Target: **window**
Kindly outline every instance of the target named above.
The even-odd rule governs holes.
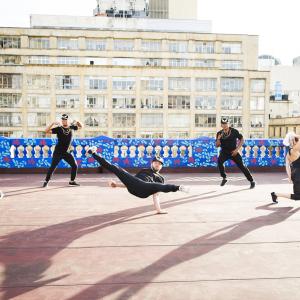
[[[264,116],[262,115],[252,115],[251,118],[251,128],[263,128],[264,126]]]
[[[116,95],[112,96],[112,102],[113,108],[118,109],[132,109],[136,108],[136,100],[135,96],[127,95]]]
[[[169,41],[168,46],[169,44],[169,51],[172,52],[188,52],[188,42],[184,41]]]
[[[13,131],[8,131],[0,130],[0,136],[5,137],[12,137],[13,135]]]
[[[252,139],[260,139],[264,138],[264,133],[262,132],[250,132],[250,136],[248,136]]]
[[[223,118],[225,117],[229,119],[229,122],[232,127],[234,127],[238,128],[242,127],[242,116],[224,116],[220,117]]]
[[[44,95],[40,94],[42,95],[28,95],[28,107],[33,108],[50,108],[50,96]]]
[[[226,60],[221,62],[221,68],[224,69],[234,69],[232,70],[242,69],[242,61],[236,61]]]
[[[163,138],[163,132],[142,132],[141,134],[141,138],[152,139],[159,139]]]
[[[56,76],[56,88],[59,89],[79,89],[80,83],[80,78],[79,76],[63,75],[59,75],[61,76]]]
[[[79,46],[78,39],[70,38],[59,38],[58,37],[57,42],[58,49],[62,49],[75,50],[79,49]]]
[[[6,74],[0,73],[0,88],[3,89],[20,89],[22,85],[22,75],[18,74]]]
[[[250,110],[264,110],[264,108],[265,98],[263,97],[251,97],[250,102]]]
[[[22,118],[21,113],[16,113],[6,112],[4,113],[0,113],[0,127],[4,127],[21,126],[22,124]]]
[[[151,58],[147,58],[145,59],[141,59],[141,65],[144,66],[149,66],[154,67],[163,65],[162,64],[162,59]]]
[[[28,126],[32,126],[43,127],[48,125],[50,121],[50,114],[46,113],[28,113]]]
[[[21,107],[22,103],[21,98],[21,94],[11,93],[0,93],[0,108],[10,108]]]
[[[14,36],[0,36],[0,49],[3,48],[21,48],[21,41],[20,37]]]
[[[168,79],[169,83],[169,90],[180,91],[190,91],[191,87],[191,79],[189,78],[184,78],[176,77],[174,78],[170,78]]]
[[[136,66],[137,64],[137,63],[136,59],[132,58],[112,58],[112,65],[119,66]]]
[[[78,65],[79,63],[79,57],[74,57],[64,56],[60,56],[58,57],[57,58],[57,64],[67,64]]]
[[[93,50],[102,51],[106,50],[106,40],[89,39],[86,39],[86,49],[89,50]]]
[[[172,132],[168,132],[168,138],[171,139],[185,139],[189,138],[189,132],[185,131],[181,132],[182,131],[176,131]]]
[[[216,134],[215,132],[205,131],[201,131],[203,132],[199,132],[195,133],[195,136],[198,137],[206,137],[215,138]]]
[[[134,40],[119,39],[115,39],[114,42],[114,50],[119,51],[133,51],[134,49]]]
[[[135,77],[113,77],[113,90],[135,90]]]
[[[241,43],[237,42],[232,43],[230,42],[226,42],[222,43],[222,53],[225,54],[240,54],[241,52]]]
[[[179,128],[183,128],[190,127],[190,115],[188,114],[169,114],[168,113],[167,118],[168,127],[172,128],[174,127]]]
[[[214,43],[212,42],[196,42],[195,45],[195,52],[202,53],[214,53],[215,49],[214,51]]]
[[[21,63],[21,58],[20,56],[12,55],[1,55],[0,58],[0,66],[1,64],[4,65],[17,65]]]
[[[190,96],[174,95],[169,95],[168,98],[168,108],[171,109],[190,109]]]
[[[28,60],[28,63],[31,64],[49,64],[50,62],[50,57],[48,56],[30,56]]]
[[[145,91],[162,91],[163,89],[163,78],[147,77],[143,77],[145,78],[141,78],[141,89]]]
[[[87,108],[104,109],[108,106],[107,105],[106,96],[102,95],[88,95],[86,96],[85,107]]]
[[[214,114],[196,114],[195,117],[195,127],[216,127],[216,115]]]
[[[217,89],[217,79],[215,78],[196,78],[195,85],[196,91],[205,92],[209,92],[218,90]]]
[[[186,59],[169,59],[169,66],[172,67],[187,67],[188,65],[188,60]]]
[[[163,126],[163,114],[159,113],[157,114],[141,114],[141,127],[146,128],[162,128]]]
[[[143,51],[161,51],[162,46],[162,42],[159,40],[142,40],[141,49]]]
[[[32,49],[49,49],[50,47],[50,40],[49,38],[37,37],[30,37],[29,40],[29,47]]]
[[[50,87],[50,76],[46,75],[27,75],[27,85],[28,89],[49,89]]]
[[[27,138],[32,138],[34,139],[39,138],[43,138],[47,137],[47,135],[45,131],[28,131]]]
[[[222,96],[221,101],[221,106],[223,110],[241,110],[242,108],[242,99],[244,98],[237,96]]]
[[[95,90],[106,90],[107,88],[107,78],[101,77],[86,77],[85,80],[86,89]]]
[[[221,78],[221,90],[224,92],[242,92],[243,90],[243,78],[233,78],[227,77],[229,78]]]
[[[57,95],[56,100],[56,108],[63,108],[74,109],[79,108],[80,102],[80,96],[78,95]]]
[[[150,95],[146,96],[143,96],[142,100],[141,101],[141,108],[146,109],[162,109],[163,107],[163,97],[158,95]]]
[[[108,119],[106,114],[96,114],[90,113],[92,114],[85,114],[85,125],[89,127],[107,127],[108,123],[107,122]]]
[[[136,137],[136,135],[135,131],[114,131],[113,134],[113,138],[121,138],[125,139],[134,138]]]
[[[125,128],[126,127],[134,127],[136,123],[136,115],[132,113],[127,114],[117,113],[118,114],[113,114],[113,127]]]
[[[264,93],[265,91],[265,80],[263,79],[252,79],[251,82],[251,92],[258,93]]]
[[[206,96],[197,96],[195,99],[195,108],[197,109],[212,110],[216,109],[216,96],[210,96],[204,95]]]
[[[84,136],[87,138],[91,137],[106,136],[108,135],[106,131],[86,131],[85,129]]]
[[[215,66],[215,60],[208,60],[202,59],[198,59],[194,61],[194,66],[197,67],[210,68],[214,68]]]

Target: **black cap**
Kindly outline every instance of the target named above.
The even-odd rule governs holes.
[[[229,121],[227,117],[222,117],[221,120],[221,124],[225,124],[229,123]]]
[[[163,166],[164,162],[163,158],[159,156],[155,156],[152,160],[152,162],[157,161],[161,163]]]
[[[66,114],[62,114],[61,119],[64,120],[68,120],[68,115]]]

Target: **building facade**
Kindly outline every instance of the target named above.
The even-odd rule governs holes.
[[[269,129],[269,137],[272,138],[284,138],[287,133],[290,132],[294,132],[300,135],[300,119],[296,117],[287,117],[285,118],[275,118],[270,120]]]
[[[149,30],[145,27],[142,19],[123,19],[88,17],[53,17],[53,22],[47,17],[39,16],[32,20],[32,28],[0,28],[0,135],[20,137],[43,137],[45,126],[58,119],[62,113],[69,113],[72,119],[81,120],[84,124],[84,128],[77,136],[86,137],[105,135],[114,137],[173,138],[193,138],[201,136],[214,136],[219,127],[221,116],[228,116],[233,126],[241,130],[245,137],[256,137],[260,138],[268,136],[269,72],[257,70],[258,36],[206,33],[208,27],[201,28],[200,23],[190,21],[190,29],[170,20],[152,22],[153,29]],[[95,19],[106,19],[110,27],[99,29]],[[171,31],[169,22],[173,22]]]

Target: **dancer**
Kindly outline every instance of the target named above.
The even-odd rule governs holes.
[[[73,135],[73,131],[75,131],[82,128],[82,124],[78,121],[73,121],[71,125],[69,125],[68,120],[68,114],[63,114],[61,118],[61,122],[54,122],[47,127],[45,131],[47,133],[57,134],[58,142],[55,148],[51,165],[48,171],[44,182],[42,187],[47,187],[49,181],[57,166],[62,159],[66,161],[71,167],[71,180],[69,181],[69,185],[74,186],[80,186],[75,180],[77,173],[77,164],[75,159],[73,155],[71,154],[70,147],[72,140]],[[56,125],[56,127],[52,126]]]
[[[277,198],[280,197],[295,200],[300,200],[300,136],[293,133],[288,133],[285,138],[283,142],[285,146],[288,146],[288,152],[286,156],[286,170],[289,180],[289,181],[293,183],[293,194],[278,193],[272,192],[271,195],[273,203],[278,203]]]
[[[164,162],[162,158],[157,156],[154,157],[151,164],[151,168],[143,169],[134,176],[129,173],[125,170],[118,166],[111,164],[105,159],[96,153],[97,149],[95,146],[89,149],[88,152],[96,161],[100,163],[102,167],[114,173],[123,184],[119,184],[114,181],[110,181],[109,185],[114,188],[118,187],[122,187],[127,188],[128,192],[137,197],[142,198],[146,198],[153,195],[153,199],[154,205],[158,214],[164,214],[168,212],[162,210],[160,206],[159,197],[158,192],[164,192],[164,193],[181,191],[187,193],[189,192],[189,187],[180,185],[182,186],[168,184],[164,184],[164,180],[163,176],[158,173],[162,168]]]
[[[247,167],[243,163],[242,158],[238,151],[242,148],[244,141],[242,134],[237,130],[229,126],[229,122],[228,118],[221,118],[221,124],[222,130],[217,133],[216,143],[216,147],[222,147],[218,159],[218,167],[222,178],[221,186],[224,186],[227,182],[224,164],[229,159],[233,160],[239,168],[244,174],[250,183],[250,189],[253,189],[255,186],[255,182]],[[237,144],[237,139],[239,141]]]

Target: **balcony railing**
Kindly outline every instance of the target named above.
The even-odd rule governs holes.
[[[215,140],[211,138],[185,139],[115,139],[103,136],[93,138],[73,139],[72,150],[79,167],[84,168],[97,168],[98,164],[93,158],[88,155],[87,150],[89,146],[97,146],[99,153],[108,160],[122,167],[129,168],[139,168],[149,166],[152,157],[157,153],[164,158],[166,167],[175,168],[185,168],[216,167],[217,159],[217,150],[215,146]],[[0,168],[45,168],[49,167],[51,163],[51,159],[57,140],[44,138],[38,139],[25,139],[0,137]],[[241,151],[245,164],[251,167],[262,167],[283,166],[285,162],[285,148],[282,144],[282,140],[278,139],[247,139]],[[58,167],[69,167],[63,160]],[[228,161],[226,166],[233,166],[234,162]]]

